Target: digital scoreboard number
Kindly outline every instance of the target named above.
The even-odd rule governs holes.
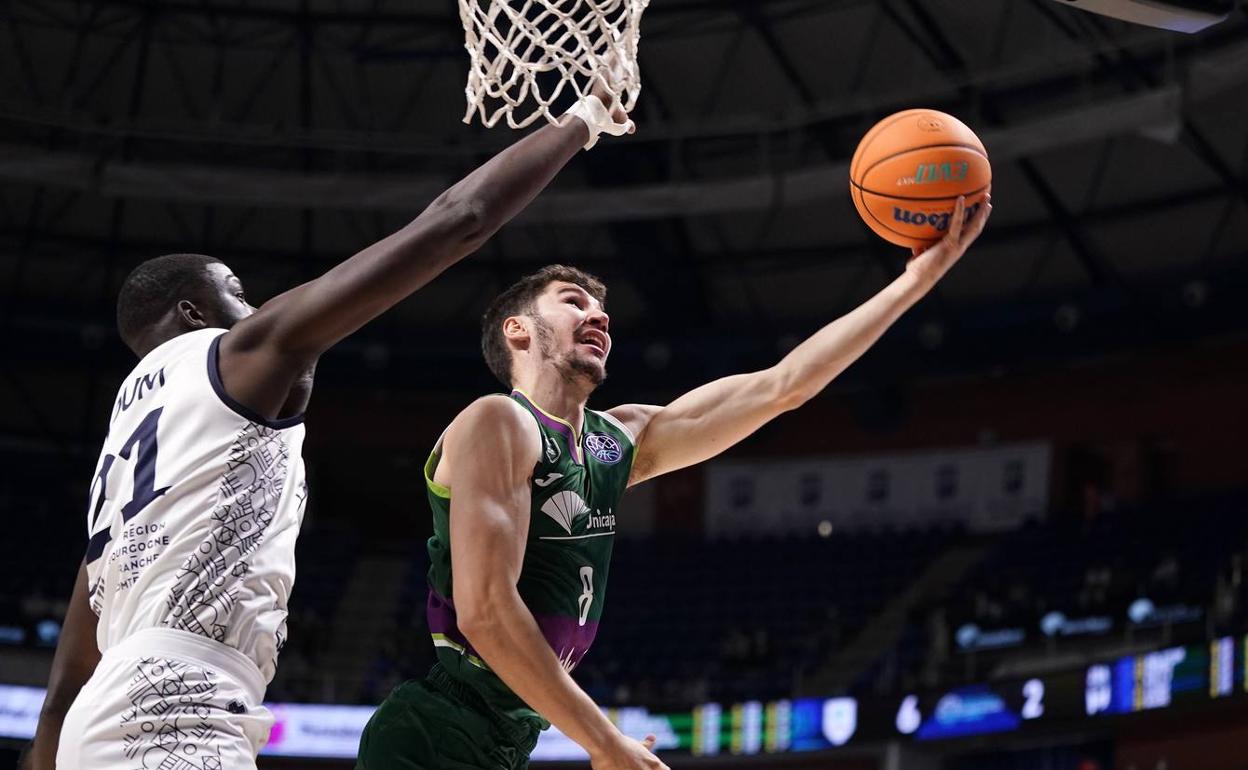
[[[1072,691],[1068,681],[1058,688],[1053,686],[1057,679],[1033,677],[1025,680],[962,687],[937,695],[910,694],[903,697],[892,715],[892,724],[897,734],[921,740],[933,740],[1014,731],[1031,721],[1054,717],[1071,710]]]

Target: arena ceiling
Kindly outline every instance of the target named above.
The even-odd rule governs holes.
[[[1193,36],[1160,32],[1081,13],[1049,0],[652,0],[642,26],[642,91],[636,136],[603,142],[568,168],[548,194],[482,250],[342,349],[337,370],[397,384],[479,388],[489,382],[474,345],[478,313],[494,292],[521,273],[556,260],[576,264],[608,278],[617,348],[613,381],[654,387],[766,363],[804,334],[870,295],[900,268],[903,255],[862,226],[847,195],[847,160],[865,129],[893,110],[926,105],[959,115],[982,134],[994,162],[994,218],[981,243],[868,362],[880,378],[905,378],[950,368],[1018,365],[1030,357],[1195,337],[1248,327],[1235,311],[1244,298],[1248,223],[1248,19],[1241,6],[1229,21]],[[512,131],[462,125],[466,56],[455,2],[287,0],[1,0],[0,21],[0,267],[6,361],[118,369],[126,363],[110,328],[115,289],[130,266],[159,252],[200,251],[225,258],[259,298],[311,276],[405,223],[442,189],[513,138]],[[13,365],[2,385],[30,394]]]

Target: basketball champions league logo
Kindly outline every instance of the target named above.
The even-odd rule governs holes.
[[[619,442],[613,437],[605,433],[593,432],[585,435],[583,443],[585,450],[601,463],[610,465],[617,463],[621,460],[623,453]]]

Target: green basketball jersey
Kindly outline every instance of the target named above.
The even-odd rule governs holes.
[[[533,416],[541,434],[542,454],[532,473],[530,484],[530,521],[518,591],[565,670],[573,670],[593,643],[603,608],[618,505],[627,485],[635,449],[632,437],[623,425],[607,414],[585,410],[582,437],[566,422],[544,412],[519,390],[510,396]],[[494,674],[458,630],[453,598],[449,519],[451,490],[432,481],[442,448],[439,441],[424,468],[435,531],[427,543],[430,560],[427,616],[438,660],[452,676],[470,685],[494,708],[514,720],[538,720],[542,729],[549,726]]]

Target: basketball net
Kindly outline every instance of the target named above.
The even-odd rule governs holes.
[[[552,112],[552,105],[563,96],[574,96],[578,102],[591,93],[596,83],[601,83],[610,96],[610,103],[605,104],[607,117],[620,106],[627,112],[634,107],[641,88],[637,59],[640,20],[649,0],[458,0],[471,64],[466,88],[467,108],[463,122],[470,123],[475,113],[486,127],[492,127],[505,117],[508,127],[523,128],[542,117],[556,125],[564,121]],[[608,72],[608,61],[615,65]]]

